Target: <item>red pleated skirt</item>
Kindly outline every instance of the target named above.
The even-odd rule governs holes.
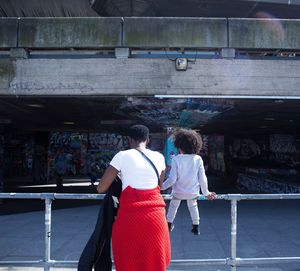
[[[129,186],[121,192],[120,204],[117,216],[112,228],[112,243],[113,255],[116,268],[116,271],[165,271],[170,262],[171,255],[170,238],[165,213],[165,202],[161,196],[159,186],[153,189],[145,190],[134,189]]]

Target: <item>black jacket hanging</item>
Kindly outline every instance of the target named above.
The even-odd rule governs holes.
[[[120,180],[116,179],[112,184],[104,197],[103,204],[99,211],[98,216],[97,222],[95,228],[84,249],[80,257],[78,264],[78,271],[92,271],[93,266],[95,271],[112,271],[112,264],[110,248],[112,230],[112,226],[116,215],[118,210],[118,202],[122,189],[122,184]]]

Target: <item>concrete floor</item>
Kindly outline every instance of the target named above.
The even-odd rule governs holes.
[[[238,238],[237,257],[259,257],[300,256],[300,209],[298,200],[276,200],[271,201],[246,201],[238,203]],[[224,201],[216,201],[212,202],[199,202],[201,218],[201,236],[195,236],[190,233],[191,223],[186,205],[182,203],[175,221],[175,230],[171,233],[172,249],[172,259],[223,258],[230,257],[230,202]],[[81,252],[94,227],[99,206],[94,204],[88,205],[88,202],[83,202],[84,206],[79,206],[72,208],[70,204],[65,201],[54,201],[52,217],[52,233],[51,258],[57,260],[78,260]],[[40,210],[28,212],[15,212],[11,210],[10,215],[3,211],[0,217],[0,261],[25,260],[35,260],[43,258],[44,250],[44,212]],[[291,264],[239,267],[238,270],[277,271],[300,271],[300,262]],[[221,271],[230,270],[229,266],[195,266],[181,267],[172,265],[169,270],[190,270]],[[0,267],[0,270],[43,270],[39,268],[23,268]],[[26,200],[19,200],[16,204],[20,204],[20,209],[24,210],[27,204],[29,211],[33,203],[26,203]],[[43,206],[41,201],[35,201],[36,205]],[[76,270],[54,268],[50,270]],[[0,208],[5,210],[5,203]]]

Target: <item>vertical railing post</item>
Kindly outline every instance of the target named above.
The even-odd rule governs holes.
[[[237,246],[237,201],[238,200],[235,199],[231,200],[231,271],[236,271],[236,264]]]
[[[51,211],[52,199],[50,198],[45,198],[45,250],[44,267],[44,271],[48,271],[50,270],[50,266],[49,263],[51,259]]]

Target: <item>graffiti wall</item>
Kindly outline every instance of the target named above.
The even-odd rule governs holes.
[[[238,188],[254,192],[285,193],[298,190],[294,187],[300,187],[299,175],[300,165],[300,150],[299,146],[300,138],[298,135],[272,134],[255,138],[235,138],[230,141],[229,148],[228,160],[233,163],[235,168],[238,173]]]
[[[296,135],[284,135],[276,134],[270,136],[270,160],[278,164],[293,168],[299,168],[300,164],[300,136]]]
[[[89,173],[91,165],[95,163],[99,166],[100,171],[99,174],[102,175],[104,171],[113,157],[118,151],[126,149],[128,145],[127,137],[125,136],[113,133],[88,133],[88,144],[85,164],[87,173]]]
[[[128,148],[128,141],[126,136],[114,133],[87,133],[53,132],[50,137],[49,151],[48,160],[49,176],[53,178],[55,173],[58,172],[65,176],[89,176],[92,170],[94,172],[94,166],[97,165],[98,171],[98,175],[101,176],[113,157],[117,152]],[[162,151],[163,139],[162,134],[150,134],[150,142],[149,149]]]
[[[66,176],[73,176],[85,174],[85,160],[87,145],[87,135],[83,133],[59,132],[53,132],[50,136],[49,148],[48,157],[48,175],[50,179],[54,177],[55,171]]]
[[[269,179],[267,178],[263,175],[253,175],[239,174],[238,176],[237,187],[242,191],[248,191],[260,193],[300,193],[300,186],[298,185],[289,184],[278,180],[273,179],[275,178]]]

